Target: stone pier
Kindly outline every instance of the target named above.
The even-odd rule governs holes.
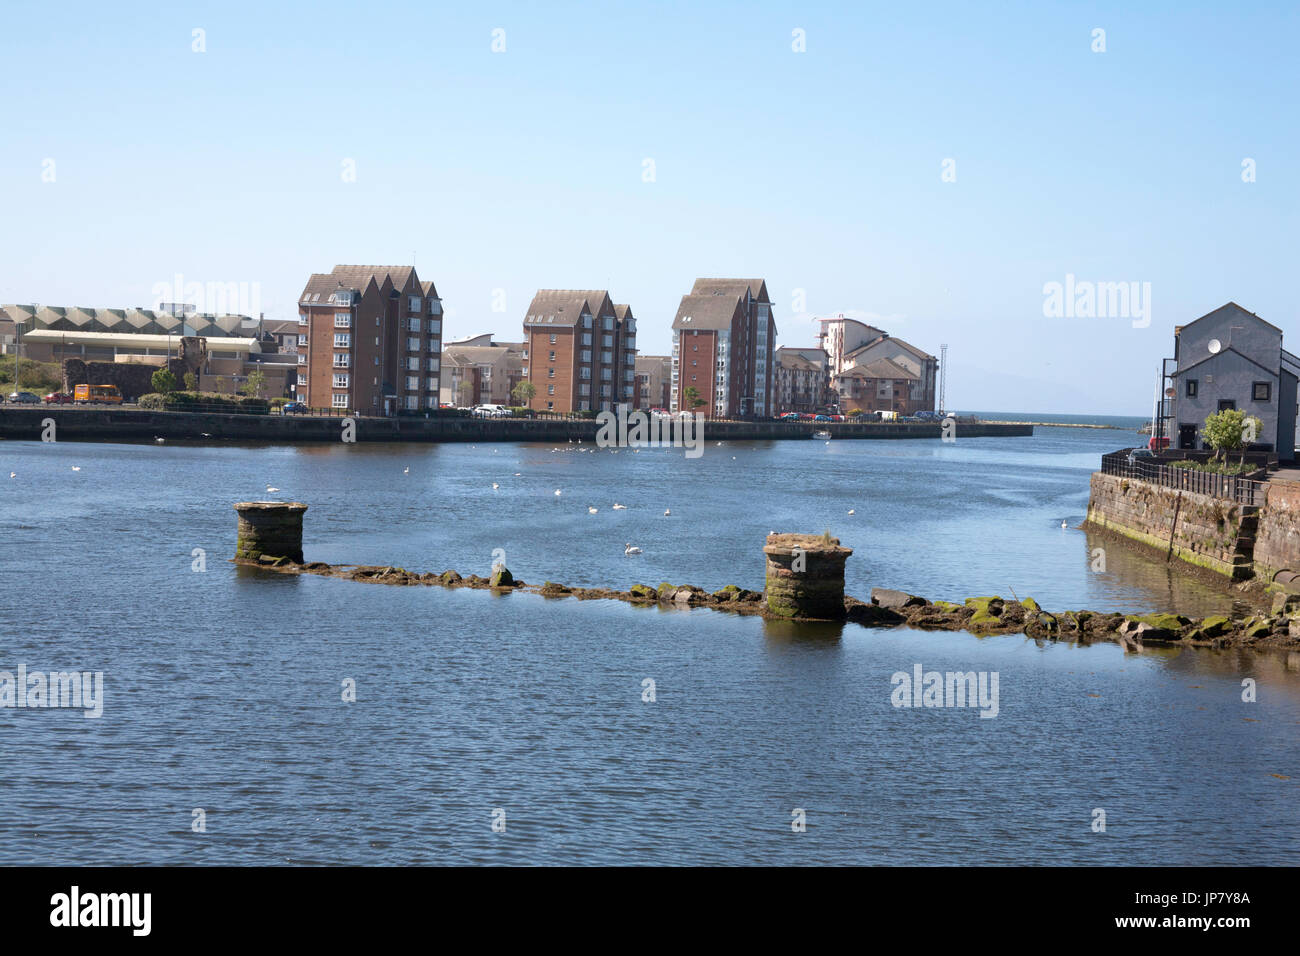
[[[844,598],[844,568],[847,557],[852,554],[852,549],[840,546],[839,540],[828,535],[772,534],[767,537],[764,551],[766,558],[765,601],[769,613],[782,618],[842,620],[846,617]]]
[[[241,502],[233,504],[238,516],[236,560],[267,564],[282,562],[303,563],[302,540],[303,515],[308,506],[298,502]]]

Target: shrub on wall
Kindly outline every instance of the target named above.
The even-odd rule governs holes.
[[[141,408],[155,410],[178,411],[210,411],[228,413],[255,414],[268,414],[270,403],[264,399],[208,393],[182,392],[172,392],[166,394],[152,393],[141,396],[138,403]]]

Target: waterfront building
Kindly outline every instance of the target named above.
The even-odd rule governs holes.
[[[559,412],[611,410],[618,404],[632,404],[635,390],[636,322],[629,306],[615,304],[606,290],[577,290],[539,289],[529,306],[523,324],[526,353],[523,375],[537,390],[532,404],[535,409]]]
[[[786,412],[815,413],[824,409],[828,404],[828,375],[829,357],[823,348],[801,348],[784,346],[776,349],[776,364],[774,414],[781,414]]]
[[[635,360],[635,387],[633,407],[637,409],[661,408],[668,409],[671,403],[671,383],[672,363],[671,356],[638,355]]]
[[[938,361],[936,357],[907,342],[871,325],[841,315],[820,320],[819,344],[828,356],[828,371],[833,392],[843,396],[846,390],[839,380],[853,369],[867,369],[882,360],[905,370],[905,377],[894,376],[889,366],[878,366],[876,375],[865,372],[855,373],[845,385],[849,394],[865,390],[864,380],[876,379],[877,400],[883,400],[882,388],[888,390],[891,405],[880,410],[893,410],[905,415],[935,408],[938,373]],[[904,387],[906,393],[901,403],[895,402],[893,392],[896,387]]]
[[[518,405],[512,391],[521,379],[526,351],[523,343],[494,342],[490,333],[444,344],[442,357],[441,402],[448,405],[469,406],[480,404]]]
[[[907,369],[896,363],[882,358],[863,365],[854,364],[834,378],[835,390],[840,410],[845,413],[855,410],[865,412],[892,411],[902,415],[913,414],[917,409],[911,397],[917,383],[916,376]]]
[[[432,282],[422,282],[413,266],[336,265],[329,274],[312,274],[299,298],[298,397],[309,405],[383,415],[437,408],[439,401],[443,304]]]
[[[697,279],[690,293],[683,296],[673,322],[671,411],[698,411],[718,417],[760,417],[772,415],[774,364],[772,356],[777,334],[771,302],[763,279]],[[688,399],[688,391],[694,389],[695,403]]]
[[[1300,359],[1283,348],[1283,331],[1232,301],[1183,326],[1174,327],[1174,356],[1163,361],[1161,372],[1162,396],[1157,410],[1156,435],[1170,439],[1170,446],[1181,449],[1205,449],[1201,430],[1206,417],[1218,411],[1235,408],[1263,422],[1252,449],[1275,452],[1280,461],[1295,460],[1297,416],[1297,382],[1300,377]]]

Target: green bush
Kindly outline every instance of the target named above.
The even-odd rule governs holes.
[[[173,392],[177,389],[177,382],[176,377],[168,368],[160,368],[151,375],[151,384],[156,393],[160,393],[165,394]]]
[[[1233,463],[1211,459],[1204,462],[1200,462],[1192,460],[1182,460],[1169,463],[1170,467],[1231,476],[1248,473],[1256,470],[1259,466],[1253,464]]]
[[[209,393],[186,392],[152,393],[141,396],[138,401],[139,407],[146,409],[174,411],[196,410],[196,406],[202,406],[202,410],[246,414],[268,414],[270,403],[265,399]]]
[[[60,363],[44,363],[22,357],[20,371],[21,390],[42,394],[60,390],[62,386],[62,369]],[[14,361],[12,356],[0,356],[0,386],[6,395],[15,389],[14,380]]]

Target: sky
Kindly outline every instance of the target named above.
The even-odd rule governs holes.
[[[676,307],[697,276],[762,277],[773,299],[779,345],[814,346],[817,316],[859,316],[936,355],[948,343],[947,407],[961,409],[1140,415],[1150,412],[1159,360],[1172,352],[1172,329],[1233,300],[1284,330],[1290,349],[1300,349],[1293,276],[1299,176],[1300,5],[1268,3],[440,3],[235,3],[5,5],[0,22],[0,303],[151,308],[169,287],[244,289],[267,319],[291,319],[308,276],[342,263],[410,264],[436,284],[446,309],[445,340],[487,332],[514,341],[537,288],[604,288],[635,312],[641,352],[667,354]],[[1126,306],[1112,293],[1090,311],[1087,296],[1103,282],[1136,291]],[[1052,307],[1052,282],[1072,291],[1066,308]]]

